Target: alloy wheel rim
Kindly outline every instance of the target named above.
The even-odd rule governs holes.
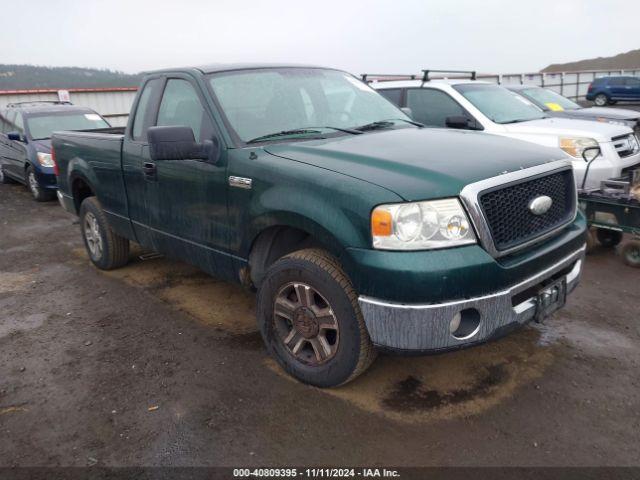
[[[103,248],[99,225],[95,216],[95,215],[89,212],[85,215],[84,226],[84,233],[88,248],[93,259],[97,259],[101,258]]]
[[[339,328],[336,316],[329,302],[315,289],[309,285],[299,282],[291,282],[282,287],[276,296],[274,304],[274,319],[276,330],[280,339],[288,352],[297,360],[307,365],[317,366],[325,363],[330,360],[336,355],[339,343]]]
[[[599,106],[605,105],[606,104],[606,100],[603,97],[599,96],[596,99],[596,104]]]
[[[37,181],[33,172],[30,172],[28,176],[29,187],[30,187],[32,193],[37,197],[38,193],[39,187]]]

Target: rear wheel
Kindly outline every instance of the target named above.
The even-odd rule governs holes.
[[[41,187],[39,183],[35,174],[35,171],[32,166],[28,166],[25,173],[26,177],[26,185],[29,190],[36,201],[41,202],[52,200],[56,194],[54,192],[47,190]]]
[[[335,258],[320,249],[305,249],[290,254],[277,261],[269,268],[258,292],[258,320],[262,335],[268,350],[288,373],[302,382],[321,387],[333,387],[349,382],[365,371],[375,358],[376,352],[367,332],[357,300],[357,295],[350,281]]]
[[[113,232],[102,210],[98,201],[95,197],[90,197],[83,200],[80,210],[80,219],[81,231],[87,252],[93,264],[99,268],[105,270],[110,270],[123,266],[128,262],[129,254],[129,240],[118,235]]]
[[[631,240],[622,246],[621,253],[624,263],[632,267],[640,268],[640,240]]]
[[[598,241],[602,246],[607,247],[614,247],[618,245],[622,240],[623,236],[622,232],[600,228],[598,228],[596,233]]]
[[[594,103],[598,106],[606,106],[609,101],[607,95],[601,93],[601,94],[596,95],[594,99]]]

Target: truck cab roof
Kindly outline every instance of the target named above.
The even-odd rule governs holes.
[[[293,68],[314,68],[321,69],[334,70],[336,69],[315,65],[279,63],[257,63],[248,62],[244,63],[216,63],[194,66],[174,68],[154,70],[145,72],[147,74],[157,74],[180,71],[197,71],[203,74],[208,74],[229,71],[264,69]]]

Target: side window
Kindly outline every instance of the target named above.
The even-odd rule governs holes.
[[[446,127],[446,117],[453,116],[466,115],[465,110],[453,99],[445,93],[432,89],[409,89],[407,92],[407,105],[412,111],[413,119],[426,125],[441,127]]]
[[[157,126],[187,126],[192,128],[196,141],[210,140],[213,133],[213,126],[210,119],[203,106],[195,89],[190,82],[180,79],[170,79],[167,83],[164,91],[158,114]]]
[[[150,120],[149,115],[150,114],[149,110],[150,102],[154,94],[161,83],[161,79],[154,79],[147,82],[143,88],[137,107],[135,114],[132,132],[132,136],[133,140],[140,140],[144,139],[144,127],[149,124]]]
[[[6,133],[16,131],[15,124],[14,126],[15,121],[16,111],[11,109],[9,109],[6,113],[6,129],[3,131]]]
[[[396,106],[400,106],[401,101],[402,89],[384,89],[382,90],[378,90],[379,95],[380,94]]]
[[[640,79],[636,78],[628,78],[626,81],[626,85],[635,88],[640,88]]]
[[[6,133],[10,130],[8,130],[8,126],[9,126],[7,118],[6,119],[7,112],[6,110],[2,110],[1,112],[0,110],[0,133]]]
[[[17,131],[22,134],[24,133],[24,124],[22,116],[22,114],[18,112],[15,117],[14,122],[14,130]]]
[[[622,78],[613,77],[609,79],[608,84],[611,86],[623,86],[625,82],[625,80],[626,79]]]

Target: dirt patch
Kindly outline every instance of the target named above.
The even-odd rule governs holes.
[[[7,272],[0,272],[0,294],[19,291],[24,289],[34,281],[34,277],[33,274],[20,272],[19,273]]]
[[[153,290],[154,294],[176,308],[189,314],[201,322],[221,329],[233,334],[249,334],[257,331],[255,316],[255,296],[240,286],[219,280],[210,276],[193,266],[159,256],[153,257],[147,260],[143,259],[146,253],[136,247],[132,251],[130,263],[122,268],[102,273],[125,282],[132,286],[145,289]],[[89,260],[84,249],[77,249],[73,252],[80,258]]]
[[[427,422],[480,414],[511,397],[518,388],[531,383],[543,374],[554,358],[554,347],[540,345],[540,333],[532,328],[525,328],[497,341],[472,348],[444,354],[424,357],[404,357],[382,354],[363,376],[343,387],[321,390],[323,393],[340,398],[366,411],[384,416],[404,423]],[[268,367],[286,377],[275,361],[266,361]]]

